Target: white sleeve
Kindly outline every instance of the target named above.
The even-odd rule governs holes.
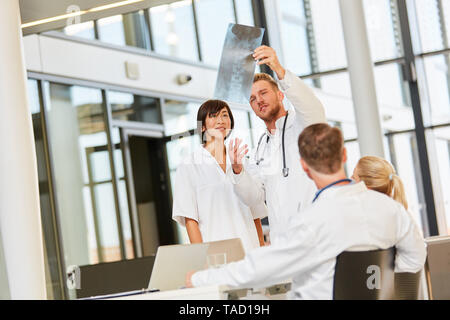
[[[248,161],[244,161],[244,168],[240,174],[234,174],[233,170],[229,170],[228,177],[232,183],[234,191],[240,200],[246,205],[251,208],[255,208],[255,210],[265,210],[261,206],[263,203],[265,208],[265,190],[264,185],[261,178],[259,177],[258,170],[255,165],[251,165]]]
[[[420,232],[418,227],[410,213],[405,210],[402,206],[399,206],[398,224],[398,228],[397,232],[398,238],[396,245],[395,272],[408,272],[415,273],[421,270],[425,264],[426,256],[426,244]]]
[[[295,108],[297,121],[299,121],[302,128],[306,128],[308,126],[313,124],[326,122],[324,107],[320,101],[309,86],[304,83],[300,78],[288,70],[287,69],[283,80],[278,80],[281,89],[284,93],[286,97]]]
[[[268,210],[266,204],[263,202],[260,203],[251,207],[250,208],[251,213],[254,220],[257,219],[262,219],[268,216]]]
[[[209,269],[197,272],[192,277],[192,283],[194,287],[213,285],[226,285],[234,287],[263,287],[282,282],[292,277],[297,274],[305,272],[315,267],[321,263],[321,259],[328,259],[324,255],[319,253],[315,244],[315,235],[304,224],[288,230],[290,235],[280,243],[255,249],[249,252],[243,260],[231,263],[221,268],[215,269]]]
[[[172,216],[173,220],[177,221],[181,226],[185,226],[185,217],[198,221],[199,218],[197,202],[196,191],[192,183],[190,174],[189,170],[189,166],[183,164],[178,167],[176,172],[173,190],[173,209]]]

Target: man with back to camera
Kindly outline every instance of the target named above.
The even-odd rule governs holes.
[[[186,286],[225,285],[236,287],[263,287],[275,284],[292,277],[292,288],[287,297],[293,299],[333,299],[333,280],[337,256],[344,251],[364,251],[396,247],[395,272],[407,272],[416,273],[422,269],[426,258],[425,243],[414,220],[401,204],[384,194],[367,189],[363,182],[358,183],[346,178],[344,167],[347,157],[341,131],[326,124],[315,124],[306,128],[299,137],[298,144],[301,157],[301,165],[308,177],[312,179],[319,190],[314,197],[313,204],[300,215],[293,216],[285,236],[273,245],[255,249],[246,255],[244,260],[228,264],[221,268],[188,273],[186,277]]]
[[[257,116],[265,122],[266,131],[259,139],[256,149],[243,166],[243,158],[248,153],[247,146],[240,147],[241,139],[231,140],[229,147],[233,170],[230,176],[235,192],[244,203],[250,207],[263,201],[267,203],[270,229],[270,238],[272,243],[276,243],[283,234],[289,222],[290,216],[294,213],[302,211],[310,204],[316,190],[315,186],[302,170],[300,166],[297,139],[302,130],[310,124],[326,122],[324,108],[311,89],[298,77],[282,67],[277,57],[275,50],[266,46],[256,48],[253,57],[258,61],[258,65],[267,64],[278,78],[278,83],[268,74],[260,73],[255,75],[250,98],[250,105]],[[285,95],[293,107],[287,110],[283,103]]]

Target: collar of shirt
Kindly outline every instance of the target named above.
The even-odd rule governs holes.
[[[209,151],[202,146],[201,145],[198,151],[197,149],[196,156],[200,159],[200,163],[207,164],[215,164],[219,165],[219,164]],[[226,171],[228,171],[231,166],[231,161],[229,157],[229,152],[227,143],[225,141],[226,155]]]
[[[266,133],[272,138],[277,135],[281,136],[284,124],[285,119],[286,115],[276,120],[275,124],[276,130],[275,134],[271,134],[271,133],[266,127]],[[290,128],[294,124],[296,115],[295,110],[292,106],[288,109],[288,118],[286,124],[286,130]]]
[[[325,200],[325,199],[339,197],[345,195],[350,195],[359,193],[363,191],[366,191],[367,189],[366,185],[362,181],[358,183],[354,181],[351,181],[353,182],[342,186],[324,188],[320,190],[323,190],[320,195],[315,202],[316,203]]]
[[[317,191],[314,198],[312,202],[314,203],[323,191],[332,187],[340,183],[345,182],[349,182],[350,184],[354,181],[353,180],[346,178],[347,179],[342,179],[331,183],[321,189]]]

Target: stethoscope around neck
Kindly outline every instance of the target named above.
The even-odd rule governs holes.
[[[285,117],[283,126],[282,131],[282,144],[283,162],[283,166],[282,173],[284,177],[288,177],[289,173],[289,169],[286,164],[285,143],[285,132],[288,116],[288,112],[287,112]],[[256,165],[260,166],[260,163],[264,161],[264,151],[260,158],[258,157],[259,153],[259,150],[264,137],[266,136],[266,145],[267,145],[270,139],[270,137],[267,133],[263,133],[265,134],[262,134],[258,142],[258,143],[255,156],[256,164]],[[264,150],[265,152],[265,147]]]

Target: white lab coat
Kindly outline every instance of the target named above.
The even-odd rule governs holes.
[[[396,247],[395,272],[417,272],[422,269],[426,258],[425,243],[412,217],[399,203],[379,192],[368,190],[363,182],[341,186],[335,186],[324,190],[316,201],[301,215],[294,217],[285,237],[276,244],[254,250],[246,255],[245,259],[228,265],[220,269],[201,271],[194,274],[191,280],[194,286],[221,284],[237,287],[261,287],[275,284],[292,278],[292,289],[288,297],[294,299],[333,299],[333,280],[337,256],[344,251],[363,251]]]
[[[181,225],[185,227],[185,217],[193,219],[198,222],[203,241],[208,242],[236,238],[241,238],[245,252],[260,246],[257,231],[253,220],[267,217],[267,209],[263,201],[249,209],[234,193],[231,182],[213,156],[200,145],[196,150],[179,165],[176,173],[173,194],[173,212],[171,217]],[[232,173],[231,163],[228,157],[226,168],[227,174]]]
[[[267,202],[271,243],[276,243],[278,238],[282,236],[287,228],[290,215],[303,211],[312,202],[314,195],[317,190],[314,184],[307,176],[301,167],[298,145],[298,137],[304,128],[315,123],[322,123],[326,121],[323,106],[308,86],[294,74],[287,70],[284,79],[278,81],[280,88],[294,108],[289,109],[285,132],[285,144],[286,164],[289,169],[289,177],[284,177],[282,173],[283,165],[282,132],[285,116],[276,121],[276,132],[272,136],[266,129],[266,134],[270,137],[268,143],[266,135],[261,141],[257,155],[256,147],[244,163],[244,169],[239,175],[231,174],[235,191],[242,201],[250,206],[265,200]],[[264,158],[259,165],[255,161]]]

